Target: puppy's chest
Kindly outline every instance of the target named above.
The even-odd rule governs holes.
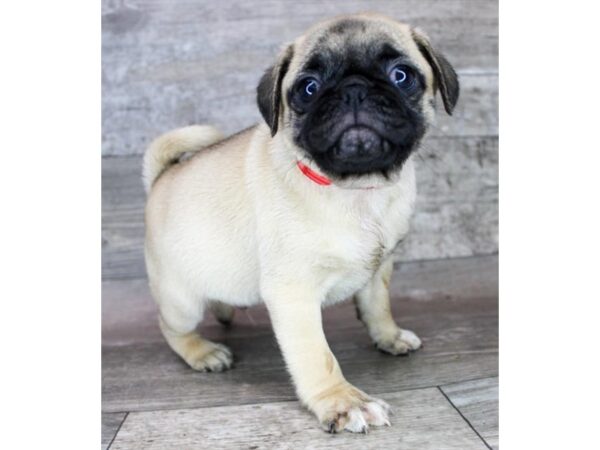
[[[366,215],[357,217],[353,220],[348,220],[333,227],[325,227],[319,239],[317,262],[319,277],[325,285],[328,292],[326,302],[337,302],[351,295],[364,286],[373,276],[382,263],[391,253],[405,233],[401,223],[391,214],[390,216],[382,215]]]

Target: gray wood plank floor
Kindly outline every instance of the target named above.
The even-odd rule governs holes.
[[[489,378],[456,383],[450,385],[442,386],[441,389],[444,393],[465,418],[489,445],[494,449],[499,449],[498,438],[498,377]]]
[[[400,324],[417,332],[423,338],[424,348],[407,358],[392,357],[375,351],[361,323],[356,320],[353,304],[347,303],[324,310],[324,325],[329,342],[347,378],[366,392],[383,398],[397,408],[392,427],[373,431],[369,436],[329,435],[320,431],[311,415],[299,407],[274,338],[266,311],[261,306],[238,312],[231,328],[224,328],[208,316],[200,330],[208,337],[231,346],[236,358],[233,370],[219,374],[203,374],[192,371],[171,352],[158,333],[154,307],[143,280],[112,280],[103,282],[103,346],[102,371],[103,445],[111,441],[125,413],[129,413],[118,431],[111,448],[265,448],[381,448],[466,449],[497,445],[498,312],[497,307],[497,256],[401,264],[392,283],[392,309]]]
[[[194,409],[136,413],[130,414],[112,445],[111,449],[172,449],[176,448],[235,449],[247,448],[252,449],[378,449],[387,448],[413,450],[417,449],[452,450],[486,449],[485,445],[442,395],[438,389],[430,388],[389,394],[385,396],[395,413],[392,428],[372,428],[366,436],[347,433],[332,436],[319,429],[315,419],[306,413],[296,401],[290,402]]]
[[[457,259],[397,263],[391,282],[391,289],[396,297],[396,302],[405,308],[411,305],[421,305],[417,301],[452,300],[467,300],[487,298],[496,298],[498,281],[498,255],[493,255]],[[102,342],[106,346],[141,343],[164,342],[156,321],[157,309],[150,296],[147,279],[127,279],[105,280],[102,284]],[[269,320],[263,307],[255,307],[247,310],[238,310],[235,317],[235,327],[227,331],[228,336],[242,336],[264,332],[270,332]],[[333,327],[338,326],[341,321],[340,314],[346,314],[348,323],[354,324],[355,314],[351,307],[342,307],[329,308],[324,311],[324,319],[327,326]],[[222,329],[210,314],[206,314],[202,327],[204,332],[211,333]]]
[[[106,449],[109,447],[117,433],[123,422],[127,414],[125,413],[102,413],[101,442],[101,448]]]

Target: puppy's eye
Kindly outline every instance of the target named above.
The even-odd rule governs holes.
[[[395,65],[390,72],[390,80],[398,87],[404,89],[413,87],[415,83],[415,77],[414,73],[410,67],[403,65]]]
[[[305,82],[305,85],[304,90],[306,94],[306,95],[311,96],[316,93],[319,87],[318,82],[314,79],[310,79],[309,81]]]
[[[313,98],[320,88],[320,83],[316,78],[312,77],[306,77],[299,85],[299,93],[304,101],[309,101]]]

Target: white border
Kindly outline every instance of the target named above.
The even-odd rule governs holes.
[[[500,12],[500,362],[500,449],[569,449],[592,448],[596,443],[599,369],[597,361],[599,304],[598,273],[600,189],[598,185],[600,162],[598,98],[598,15],[589,2],[516,2],[502,1]]]
[[[100,440],[100,79],[100,1],[27,1],[4,4],[0,16],[0,54],[2,58],[0,89],[0,110],[2,129],[0,191],[2,210],[0,244],[2,263],[2,324],[0,328],[2,347],[2,379],[0,397],[4,414],[2,444],[4,448],[57,448],[72,449],[97,448]]]

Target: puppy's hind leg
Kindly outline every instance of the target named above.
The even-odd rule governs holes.
[[[193,312],[179,307],[175,304],[168,304],[162,303],[160,308],[159,321],[161,330],[170,347],[195,370],[206,372],[220,372],[230,368],[233,362],[232,354],[229,348],[221,344],[212,342],[201,337],[194,329],[202,318],[203,310],[203,304]]]
[[[209,308],[212,313],[219,322],[223,325],[227,327],[231,325],[235,311],[234,307],[230,305],[217,301],[211,301],[209,304]]]

